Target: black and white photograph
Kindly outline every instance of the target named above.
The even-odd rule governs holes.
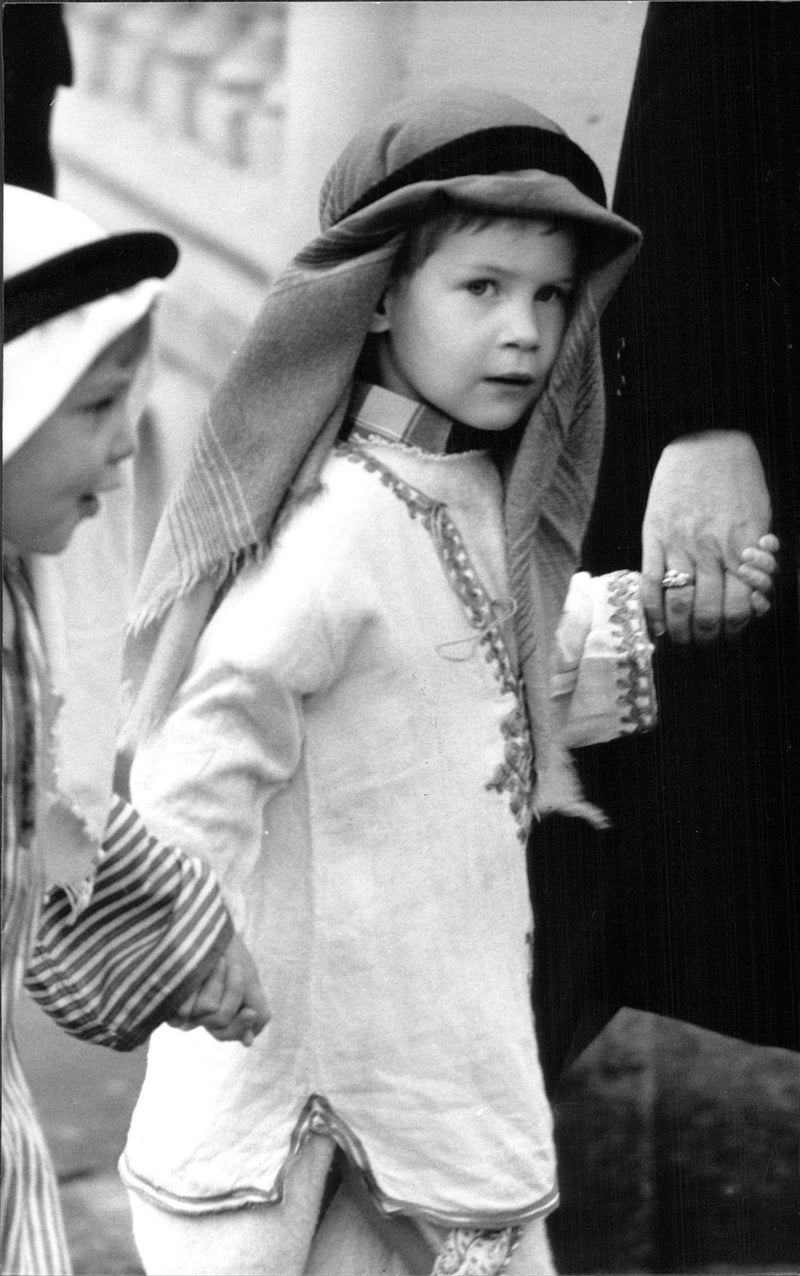
[[[2,1276],[800,1276],[800,4],[788,0],[2,0],[3,294]]]

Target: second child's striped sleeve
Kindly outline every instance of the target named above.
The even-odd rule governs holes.
[[[52,887],[46,898],[33,954],[25,979],[26,988],[47,1013],[68,1032],[84,1040],[123,1051],[134,1049],[161,1023],[173,1015],[182,1001],[205,981],[232,938],[233,927],[214,874],[198,858],[161,843],[149,833],[137,811],[122,799],[114,798],[89,901],[77,912],[74,894],[64,887]]]

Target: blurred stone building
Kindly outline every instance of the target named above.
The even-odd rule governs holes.
[[[60,90],[53,125],[59,194],[113,229],[142,225],[166,230],[181,243],[182,258],[161,313],[162,361],[155,399],[159,408],[158,457],[151,457],[150,503],[159,505],[151,484],[167,484],[182,459],[209,391],[222,372],[275,272],[316,232],[317,194],[326,170],[354,131],[392,99],[453,83],[470,83],[513,93],[551,114],[593,155],[611,186],[646,3],[621,0],[490,0],[352,0],[236,3],[231,0],[163,0],[147,3],[81,0],[64,5],[75,67],[74,87]]]

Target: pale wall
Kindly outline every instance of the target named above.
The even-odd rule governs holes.
[[[595,159],[611,191],[641,32],[647,8],[645,0],[541,0],[436,0],[415,5],[407,84],[411,92],[424,92],[448,83],[475,83],[520,97],[552,117]]]

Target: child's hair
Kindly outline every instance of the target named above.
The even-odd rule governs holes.
[[[417,221],[410,225],[394,259],[390,277],[392,281],[411,275],[434,253],[446,237],[463,230],[478,232],[498,222],[538,221],[547,226],[547,233],[565,232],[575,240],[578,251],[578,270],[580,274],[582,257],[582,239],[577,223],[548,215],[539,217],[533,214],[529,217],[500,210],[493,212],[454,200],[445,195],[436,200],[433,212],[429,210]]]

